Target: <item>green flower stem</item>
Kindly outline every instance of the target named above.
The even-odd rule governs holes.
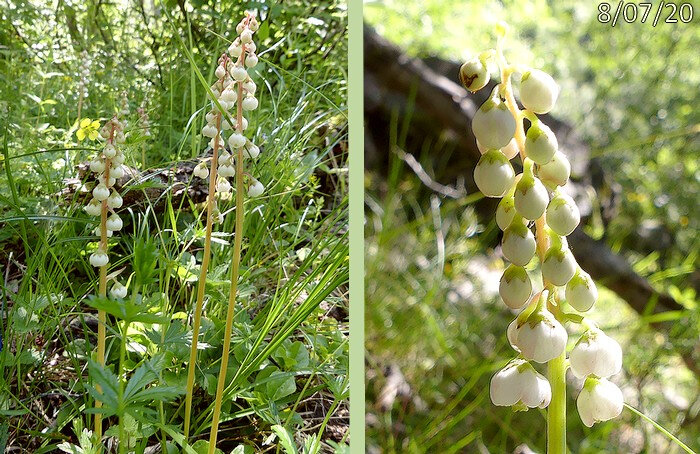
[[[552,398],[547,413],[547,454],[566,454],[566,352],[563,352],[560,356],[550,361],[548,365],[548,377],[552,390]]]
[[[243,148],[237,149],[235,181],[236,185],[235,227],[234,246],[231,268],[229,297],[220,369],[217,385],[208,450],[209,454],[214,454],[216,445],[223,393],[226,379],[233,320],[234,316],[239,273],[244,222],[243,177]],[[242,82],[237,82],[237,89],[238,93],[237,116],[238,133],[242,133],[242,112],[243,86]],[[245,44],[243,50],[241,55],[245,55]]]
[[[190,428],[193,392],[197,353],[199,331],[208,269],[211,253],[211,237],[212,233],[214,200],[216,189],[216,183],[218,160],[218,152],[221,127],[221,113],[216,115],[216,125],[217,133],[215,139],[211,164],[207,203],[205,241],[202,261],[198,283],[197,292],[197,298],[194,312],[191,348],[189,360],[186,393],[185,415],[184,426],[184,441],[187,442]]]
[[[105,365],[106,326],[106,314],[104,310],[98,310],[98,329],[97,360],[100,365]],[[100,230],[100,247],[107,251],[108,240],[106,223],[108,215],[108,211],[107,200],[102,200],[101,205]],[[107,265],[100,267],[98,293],[99,297],[105,298],[107,294]],[[99,413],[95,413],[95,433],[98,445],[98,452],[102,452],[102,415]],[[105,159],[105,181],[108,185],[110,176],[111,159]],[[112,143],[114,138],[114,127],[112,126],[108,143]],[[95,407],[98,408],[102,407],[102,401],[95,401]],[[97,391],[101,390],[98,384]]]

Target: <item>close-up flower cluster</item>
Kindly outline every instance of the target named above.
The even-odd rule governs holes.
[[[502,82],[496,85],[487,101],[480,106],[473,118],[472,129],[482,155],[474,171],[475,184],[486,197],[500,198],[495,214],[497,226],[503,231],[501,253],[510,264],[500,279],[499,291],[501,298],[510,309],[520,312],[507,329],[507,338],[518,356],[491,379],[491,399],[494,404],[522,409],[548,406],[552,400],[565,398],[566,349],[569,338],[565,323],[580,324],[584,332],[569,354],[568,364],[575,376],[586,381],[576,401],[581,419],[586,426],[618,416],[623,408],[622,392],[608,378],[621,370],[622,352],[619,344],[578,313],[567,312],[567,306],[579,312],[589,311],[597,300],[597,289],[592,279],[578,264],[568,246],[566,237],[576,229],[580,221],[580,214],[574,199],[565,191],[571,169],[554,133],[538,116],[551,111],[561,90],[551,76],[540,70],[509,65],[503,56],[502,43],[506,28],[502,28],[497,50],[485,52],[461,66],[460,79],[467,90],[475,91],[485,87],[490,79],[490,68],[498,66]],[[515,100],[511,79],[514,74],[520,74],[519,93],[522,111]],[[536,372],[533,363],[549,364],[549,379]],[[517,157],[523,172],[517,174],[511,161]],[[562,393],[552,393],[556,386]],[[524,121],[530,123],[526,131]]]

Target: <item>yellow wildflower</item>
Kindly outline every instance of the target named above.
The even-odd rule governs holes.
[[[88,118],[84,118],[80,123],[79,128],[76,133],[78,141],[83,141],[87,136],[90,140],[94,140],[99,136],[98,129],[100,126],[99,120],[92,120]]]

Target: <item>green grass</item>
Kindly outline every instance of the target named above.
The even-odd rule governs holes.
[[[204,206],[186,199],[178,204],[171,191],[172,180],[161,188],[161,195],[139,206],[125,206],[119,211],[126,227],[110,241],[110,272],[124,268],[119,280],[143,280],[139,293],[124,304],[95,300],[97,273],[87,260],[96,240],[91,233],[96,221],[84,214],[79,199],[56,196],[65,186],[63,179],[76,176],[75,166],[99,149],[98,143],[78,142],[68,132],[75,119],[75,73],[80,63],[70,56],[39,65],[24,45],[2,35],[10,46],[0,52],[3,81],[10,82],[23,75],[23,84],[0,88],[0,105],[8,110],[6,129],[1,131],[3,175],[0,179],[0,245],[2,313],[0,328],[5,348],[0,353],[0,448],[24,447],[35,452],[53,452],[60,443],[77,443],[83,428],[91,429],[96,384],[102,387],[101,399],[107,403],[121,349],[128,382],[124,398],[117,397],[114,410],[106,404],[106,436],[118,436],[116,412],[125,415],[126,444],[136,453],[163,442],[169,452],[193,451],[182,447],[183,394],[191,336],[188,319],[193,306],[203,239]],[[316,48],[318,38],[291,26],[295,14],[311,13],[301,1],[293,12],[276,11],[258,48],[272,47],[281,37],[296,45],[296,55],[278,47],[262,57],[255,76],[261,107],[249,117],[248,136],[262,146],[261,156],[246,169],[267,187],[264,196],[247,200],[237,308],[218,446],[228,452],[239,445],[240,452],[296,449],[311,452],[342,450],[347,441],[347,282],[348,278],[346,153],[345,42],[337,39],[324,66],[303,63],[303,54]],[[205,90],[181,47],[171,39],[161,57],[163,86],[153,86],[146,79],[157,77],[155,72],[116,64],[118,71],[95,69],[83,115],[90,118],[109,117],[119,103],[119,87],[129,88],[129,133],[125,149],[127,164],[146,174],[202,154],[206,145],[199,134],[206,110]],[[226,221],[215,229],[196,374],[191,442],[207,437],[218,370],[229,283],[234,215],[232,202],[223,202]],[[176,28],[193,53],[193,60],[205,80],[211,80],[216,58],[224,50],[235,23],[219,21],[202,33],[201,25],[209,20],[204,10],[192,14],[202,34],[196,37],[173,9]],[[106,370],[90,364],[96,340],[96,307],[108,311]],[[104,54],[116,51],[117,63],[128,60],[128,51],[94,45],[93,64],[114,65]],[[145,101],[151,121],[151,137],[143,137],[136,128],[136,108]],[[138,18],[111,7],[106,10],[111,25],[138,23]],[[322,15],[327,30],[343,29],[344,15]],[[130,183],[122,193],[153,190],[145,180]],[[32,36],[33,28],[27,21],[19,30]],[[148,41],[134,37],[130,44],[143,47]],[[232,22],[242,11],[229,11]],[[158,24],[169,37],[167,23]],[[148,168],[141,166],[144,149]]]

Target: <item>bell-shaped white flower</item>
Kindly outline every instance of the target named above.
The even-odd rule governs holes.
[[[119,150],[112,160],[113,165],[118,166],[124,164],[125,160],[125,155],[120,151]]]
[[[122,299],[126,297],[127,293],[127,287],[117,281],[113,285],[110,290],[110,294],[113,298],[117,298]]]
[[[248,74],[245,68],[241,66],[235,66],[232,71],[231,75],[234,79],[235,80],[239,82],[244,81],[248,76]]]
[[[99,159],[95,159],[90,162],[90,170],[95,173],[102,173],[105,169],[105,164],[103,160]]]
[[[510,225],[513,220],[515,216],[516,212],[514,205],[514,200],[513,196],[507,195],[502,198],[497,207],[495,216],[498,227],[503,231]]]
[[[223,164],[225,165],[220,165],[218,169],[218,175],[219,175],[223,177],[231,177],[235,175],[235,169],[236,168],[231,165],[227,165]]]
[[[524,321],[517,317],[508,329],[508,338],[512,345],[521,353],[524,358],[540,363],[545,363],[561,355],[565,350],[568,336],[566,330],[544,306],[538,303],[538,307]],[[538,298],[544,298],[541,294]]]
[[[262,183],[259,181],[253,178],[251,183],[248,188],[247,192],[249,197],[257,197],[263,194],[263,193],[265,189]]]
[[[249,29],[244,29],[242,33],[240,35],[240,39],[242,43],[247,44],[251,42],[252,42],[252,40],[253,32]]]
[[[504,103],[497,97],[492,97],[483,104],[476,112],[472,120],[472,130],[476,138],[482,145],[488,149],[499,149],[504,147],[510,142],[514,135],[516,127],[516,123],[512,114]]]
[[[490,79],[490,74],[488,70],[487,64],[478,57],[474,57],[464,63],[460,68],[459,75],[460,81],[464,87],[466,89],[473,93],[487,85]]]
[[[106,223],[107,229],[113,231],[117,231],[121,230],[123,226],[123,222],[121,218],[115,213],[114,213],[107,219]]]
[[[551,400],[551,386],[545,377],[535,371],[532,365],[520,358],[512,361],[504,368],[493,376],[490,383],[490,397],[494,405],[501,406],[511,406],[522,405],[528,408],[544,408],[548,406]]]
[[[564,186],[567,182],[571,173],[571,167],[570,163],[564,154],[559,150],[547,164],[538,167],[538,176],[543,182],[550,183],[559,186]]]
[[[228,180],[224,178],[219,178],[216,185],[216,192],[223,193],[227,193],[231,192],[232,187]]]
[[[526,156],[539,165],[544,165],[551,161],[553,157],[558,150],[558,142],[556,137],[550,128],[538,121],[529,128],[526,135],[525,150]]]
[[[257,65],[258,63],[258,57],[254,53],[250,53],[245,59],[245,66],[249,68],[251,68]]]
[[[598,294],[597,287],[588,273],[579,268],[576,273],[567,284],[565,292],[566,301],[577,311],[584,312],[590,310],[597,300]]]
[[[620,372],[622,365],[622,351],[620,345],[612,338],[608,336],[601,330],[597,328],[591,328],[584,333],[572,350],[569,357],[570,361],[571,369],[575,376],[583,378],[589,375],[593,375],[603,378],[607,378]]]
[[[258,99],[251,95],[247,95],[242,102],[242,106],[243,110],[250,111],[257,109],[258,105]]]
[[[254,95],[257,87],[255,83],[249,78],[243,84],[243,89],[249,94]]]
[[[531,175],[524,174],[523,178],[517,184],[514,196],[514,204],[518,213],[528,220],[536,220],[543,214],[549,201],[549,195],[546,188],[539,179]]]
[[[228,52],[230,56],[234,58],[238,58],[242,53],[242,47],[240,46],[240,42],[234,41],[228,48]]]
[[[193,172],[194,176],[203,179],[207,178],[209,175],[209,170],[205,163],[201,162],[194,168]]]
[[[548,204],[546,211],[546,223],[555,233],[561,236],[569,236],[578,225],[580,221],[580,213],[574,200],[566,194],[558,191]]]
[[[104,148],[103,150],[103,154],[105,158],[112,158],[117,154],[117,150],[116,149],[112,143],[107,143]]]
[[[606,421],[614,418],[620,415],[622,411],[624,402],[622,392],[616,385],[604,378],[589,377],[586,380],[583,388],[577,398],[577,408],[582,421],[587,427],[591,427],[597,422]]]
[[[84,210],[88,215],[93,216],[99,216],[101,213],[101,203],[97,200],[93,198],[84,208]]]
[[[543,279],[557,286],[565,286],[577,271],[578,265],[573,255],[567,247],[563,245],[554,245],[547,250],[541,266]]]
[[[487,197],[502,197],[512,186],[514,181],[515,175],[513,168],[510,162],[499,150],[493,149],[482,155],[474,171],[474,179],[480,191]]]
[[[255,159],[259,156],[260,152],[260,150],[258,146],[257,146],[248,140],[244,148],[244,157],[248,158]]]
[[[522,74],[520,86],[520,96],[523,106],[527,109],[539,114],[548,113],[553,107],[556,102],[559,92],[559,87],[550,75],[540,70],[533,69]]]
[[[109,197],[110,193],[110,192],[106,185],[102,183],[100,183],[93,189],[92,193],[94,198],[100,202],[107,199]]]
[[[124,168],[120,165],[118,166],[114,166],[110,171],[110,178],[114,178],[115,180],[123,177],[125,173]]]
[[[101,267],[106,265],[110,262],[108,256],[103,250],[99,250],[93,253],[92,253],[89,259],[92,266],[97,267]]]
[[[225,68],[222,66],[220,65],[216,68],[215,72],[215,76],[219,79],[221,79],[225,77],[226,72]]]
[[[112,191],[112,192],[108,199],[107,200],[107,206],[112,209],[117,209],[121,207],[123,203],[123,199],[118,192],[114,191]]]
[[[209,138],[215,138],[217,134],[217,130],[215,126],[208,124],[202,128],[202,135]]]
[[[524,266],[531,260],[535,253],[536,249],[536,240],[531,230],[523,223],[521,219],[515,218],[504,232],[501,246],[504,257],[515,265]]]
[[[499,293],[505,304],[512,309],[519,309],[528,301],[532,292],[532,284],[525,268],[511,264],[504,272],[499,284]]]
[[[239,133],[234,133],[229,137],[228,142],[229,144],[232,149],[236,149],[240,148],[244,146],[246,142],[246,137]]]

